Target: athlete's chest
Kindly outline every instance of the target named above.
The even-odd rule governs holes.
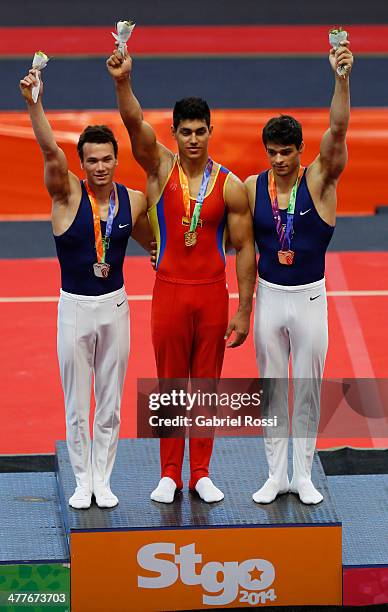
[[[187,181],[190,195],[191,199],[196,200],[198,197],[204,185],[203,186],[204,181],[202,176],[191,178],[193,177],[187,177]],[[205,193],[205,197],[211,192],[217,179],[218,173],[218,168],[212,170],[209,180],[205,182],[206,188]]]
[[[279,210],[287,210],[287,209],[289,205],[291,193],[291,189],[290,191],[284,192],[277,192],[277,197]]]
[[[277,196],[278,211],[280,215],[281,225],[285,226],[289,216],[289,224],[293,226],[293,231],[297,228],[308,228],[315,219],[314,206],[310,196],[304,185],[302,183],[297,190],[294,205],[289,215],[286,213],[289,207],[290,197],[290,192],[278,193]],[[255,211],[255,223],[263,229],[274,230],[278,224],[276,207],[273,206],[267,184],[263,182],[257,186]]]
[[[198,202],[197,198],[192,197],[195,190],[190,187],[190,199],[184,198],[184,193],[179,181],[179,177],[172,177],[167,186],[164,194],[163,203],[166,217],[171,218],[182,218],[183,223],[188,221],[193,215],[196,204]],[[225,206],[222,186],[220,180],[214,180],[202,201],[199,213],[202,223],[215,223],[220,221],[224,214],[225,210]]]

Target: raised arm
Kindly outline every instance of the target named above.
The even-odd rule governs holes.
[[[44,159],[44,180],[47,189],[54,202],[65,204],[68,202],[71,186],[70,182],[73,180],[78,182],[77,178],[69,172],[66,158],[64,153],[61,148],[57,145],[50,125],[45,115],[42,104],[43,82],[41,86],[37,104],[32,101],[32,88],[37,82],[38,71],[31,69],[28,74],[20,81],[19,86],[22,94],[25,99],[30,117],[34,133],[43,155]]]
[[[119,111],[124,124],[128,132],[131,142],[133,154],[138,163],[141,165],[148,175],[155,176],[159,174],[161,164],[166,161],[172,163],[173,155],[167,148],[157,142],[154,130],[144,119],[142,110],[139,103],[132,90],[132,82],[131,78],[132,64],[131,58],[126,51],[124,56],[116,50],[107,61],[107,66],[108,70],[115,82],[116,92]]]
[[[233,347],[241,345],[245,340],[249,332],[253,295],[256,277],[256,264],[253,233],[252,215],[249,208],[247,192],[242,182],[232,174],[225,185],[225,200],[228,212],[227,219],[230,241],[236,252],[236,270],[239,293],[239,305],[237,313],[231,319],[225,337],[228,338],[235,330],[235,338],[227,347]]]
[[[349,48],[349,41],[341,43],[337,51],[331,49],[329,57],[330,63],[335,75],[335,87],[330,110],[330,126],[323,136],[320,147],[320,153],[314,163],[317,167],[317,171],[321,174],[321,178],[324,184],[329,182],[336,181],[345,167],[347,160],[346,136],[350,115],[350,97],[349,78],[353,63],[353,56]],[[339,76],[336,72],[337,66],[346,66],[346,72],[344,76]]]

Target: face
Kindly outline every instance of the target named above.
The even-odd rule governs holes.
[[[281,176],[286,176],[293,173],[297,169],[300,164],[300,156],[304,148],[304,143],[302,143],[298,150],[295,144],[289,145],[284,145],[268,142],[266,148],[267,156],[275,174]]]
[[[184,157],[187,159],[198,159],[204,156],[207,156],[208,142],[213,130],[212,126],[207,127],[206,121],[194,119],[196,120],[184,120],[179,123],[177,130],[172,129],[173,136],[177,142],[180,158]]]
[[[81,162],[81,166],[85,171],[88,182],[92,185],[99,187],[109,185],[112,181],[117,164],[117,159],[115,158],[113,145],[111,142],[105,143],[90,143],[86,142],[83,146],[83,162]]]

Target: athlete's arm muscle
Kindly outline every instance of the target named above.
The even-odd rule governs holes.
[[[353,62],[353,57],[348,42],[342,44],[336,53],[332,48],[329,58],[335,77],[335,87],[330,110],[330,126],[323,136],[320,147],[320,153],[308,170],[307,181],[310,190],[319,213],[329,224],[334,224],[335,217],[336,197],[335,190],[337,181],[347,162],[346,134],[350,116],[350,101],[349,78]],[[345,77],[337,75],[336,70],[338,65],[347,66]]]
[[[133,227],[131,237],[139,243],[146,251],[151,252],[151,243],[153,242],[154,238],[147,215],[147,202],[143,193],[131,190],[131,198],[133,218]]]
[[[253,219],[254,215],[255,201],[256,191],[257,175],[250,175],[244,182],[247,191],[249,207],[252,217]]]
[[[231,244],[236,249],[236,270],[239,292],[239,306],[238,311],[231,320],[227,330],[226,337],[230,336],[233,330],[237,333],[235,339],[227,346],[232,347],[242,344],[248,335],[253,295],[256,277],[256,265],[253,235],[252,215],[249,208],[247,192],[242,182],[232,174],[228,179],[225,188],[225,201],[227,209],[227,222]]]
[[[34,133],[43,155],[44,159],[44,179],[46,187],[54,202],[66,204],[69,198],[72,184],[79,184],[78,178],[69,171],[67,161],[63,150],[57,145],[50,125],[45,115],[42,103],[42,97],[43,83],[41,87],[37,103],[32,102],[32,88],[36,81],[37,71],[32,69],[28,73],[21,81],[19,85],[22,94],[26,101]]]
[[[159,143],[156,139],[155,133],[151,125],[144,120],[142,110],[139,103],[132,90],[131,79],[132,60],[126,51],[124,57],[120,52],[116,51],[107,59],[107,66],[108,70],[115,82],[118,105],[121,117],[130,137],[132,149],[135,159],[143,168],[146,172],[148,176],[159,176],[162,164],[171,167],[174,155],[168,149]]]

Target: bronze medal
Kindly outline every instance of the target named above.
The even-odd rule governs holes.
[[[190,247],[194,246],[197,242],[197,232],[195,231],[188,231],[184,233],[185,246]]]
[[[279,263],[285,265],[292,265],[294,260],[294,255],[295,255],[294,251],[290,250],[284,251],[280,250],[279,249],[278,254]]]
[[[94,273],[96,277],[103,278],[107,278],[109,273],[110,265],[107,263],[99,263],[97,262],[93,264]]]

